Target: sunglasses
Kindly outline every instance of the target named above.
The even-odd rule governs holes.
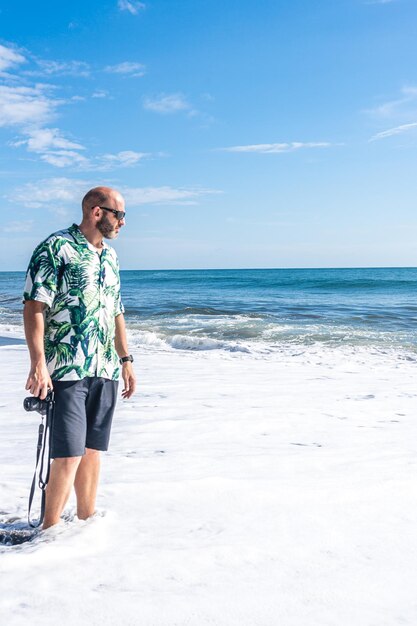
[[[120,211],[113,209],[105,207],[101,207],[101,205],[99,208],[110,212],[114,214],[117,219],[119,221],[125,218],[126,213],[122,211]]]

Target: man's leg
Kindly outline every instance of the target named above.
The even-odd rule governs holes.
[[[108,449],[112,419],[117,398],[118,381],[97,377],[88,379],[89,389],[85,404],[87,423],[87,430],[85,442],[85,453],[78,468],[74,484],[77,497],[77,514],[80,519],[86,519],[94,514],[96,498],[100,469],[100,452]]]
[[[100,470],[100,451],[86,447],[85,455],[83,456],[76,472],[74,485],[77,498],[77,515],[79,519],[86,519],[94,514],[98,482]]]
[[[46,507],[43,528],[45,529],[54,524],[58,523],[63,510],[73,487],[76,473],[85,450],[86,426],[86,419],[85,404],[88,391],[88,379],[64,381],[60,380],[53,380],[53,384],[55,399],[55,409],[52,428],[51,457],[54,458],[51,467],[50,479],[46,491]]]
[[[73,485],[76,473],[82,457],[77,457],[55,458],[51,465],[50,476],[46,491],[46,496],[45,515],[43,525],[44,530],[49,527],[58,523],[63,510],[68,499]]]

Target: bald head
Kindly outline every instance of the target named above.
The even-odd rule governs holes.
[[[109,187],[101,186],[91,189],[87,192],[82,201],[83,218],[89,219],[91,208],[98,206],[106,206],[109,202],[113,207],[113,203],[116,205],[124,205],[124,201],[122,195],[116,190]]]
[[[97,241],[101,246],[102,238],[113,239],[117,237],[121,227],[125,226],[125,203],[122,195],[116,190],[109,187],[100,186],[91,189],[87,192],[82,201],[83,218],[79,228],[91,243]]]

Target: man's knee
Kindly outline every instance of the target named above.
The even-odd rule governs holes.
[[[100,451],[95,449],[90,448],[86,448],[85,451],[85,455],[91,456],[93,455],[98,456],[100,455]]]
[[[54,463],[63,470],[70,471],[76,468],[79,464],[82,458],[81,456],[76,456],[78,457],[68,457],[56,458],[54,459]]]

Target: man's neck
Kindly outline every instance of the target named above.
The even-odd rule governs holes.
[[[89,243],[91,244],[99,250],[103,249],[103,237],[99,230],[86,224],[83,221],[78,227]]]

